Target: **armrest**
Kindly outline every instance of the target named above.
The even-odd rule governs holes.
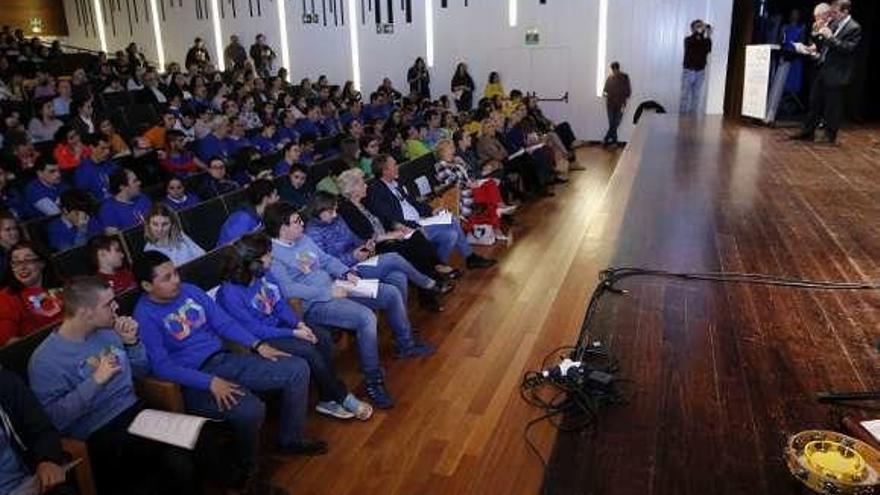
[[[87,447],[84,441],[71,438],[61,438],[62,449],[74,459],[79,459],[80,463],[73,469],[78,492],[81,495],[96,495],[96,491]]]
[[[182,394],[179,385],[152,377],[145,377],[135,380],[135,385],[138,396],[142,398],[150,407],[171,412],[182,413],[186,412]]]

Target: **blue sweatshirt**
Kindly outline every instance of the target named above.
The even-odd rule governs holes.
[[[88,157],[81,161],[79,166],[75,169],[73,180],[75,187],[86,190],[91,193],[97,201],[101,201],[110,196],[109,189],[109,176],[119,168],[113,160],[106,160],[100,163],[96,163]]]
[[[278,129],[273,137],[276,143],[299,142],[300,136],[295,127],[290,128],[281,126]]]
[[[260,134],[250,138],[251,144],[259,150],[263,154],[269,154],[274,153],[277,149],[276,141],[272,138],[268,138]]]
[[[47,227],[48,240],[51,248],[56,251],[61,251],[82,245],[91,237],[98,235],[102,232],[102,224],[95,218],[91,218],[84,228],[79,229],[69,222],[64,218],[59,216],[51,221]]]
[[[59,204],[60,196],[68,187],[67,183],[62,182],[56,185],[48,185],[39,180],[39,178],[35,178],[25,187],[25,199],[29,217],[38,217],[54,215],[60,213],[60,208]]]
[[[151,206],[150,200],[144,195],[140,194],[129,203],[119,201],[114,197],[110,197],[104,200],[99,207],[98,218],[104,227],[114,227],[120,230],[124,230],[137,225],[143,223],[144,218]]]
[[[299,324],[299,319],[281,293],[280,287],[271,275],[267,274],[263,277],[254,281],[248,286],[227,282],[222,284],[217,294],[217,303],[222,308],[233,318],[261,339],[292,337],[292,330]]]
[[[315,138],[319,138],[322,136],[320,128],[317,123],[312,121],[307,118],[302,118],[297,121],[296,126],[296,132],[301,136],[314,136]]]
[[[211,133],[201,139],[196,141],[196,154],[206,165],[212,157],[217,156],[225,159],[229,157],[227,145],[224,140],[221,140]]]
[[[292,165],[282,158],[275,164],[273,168],[273,172],[275,176],[287,175],[289,172]]]
[[[192,193],[187,193],[182,200],[178,200],[174,199],[167,195],[162,199],[162,203],[170,207],[175,211],[179,211],[195,205],[201,202],[201,200],[196,194]]]
[[[318,246],[328,254],[335,257],[345,264],[350,267],[360,262],[353,256],[353,251],[364,244],[364,241],[352,232],[342,217],[337,216],[332,222],[326,223],[314,218],[308,223],[305,233]]]
[[[261,218],[252,206],[246,206],[232,213],[222,225],[216,247],[224,246],[237,240],[244,235],[253,231],[260,227],[261,223]]]
[[[143,343],[126,347],[116,332],[110,329],[100,329],[87,336],[84,341],[72,341],[54,331],[39,345],[30,358],[28,369],[30,386],[56,428],[64,434],[80,439],[86,438],[137,402],[133,384],[133,377],[145,376],[149,371],[148,361]],[[100,356],[110,353],[119,363],[121,370],[103,385],[99,385],[92,379]]]
[[[351,270],[346,265],[323,251],[307,236],[303,235],[291,244],[273,238],[271,273],[279,283],[283,295],[287,298],[298,298],[304,301],[306,313],[313,302],[324,302],[332,300],[332,286],[335,279],[341,279]]]
[[[202,289],[183,282],[179,296],[167,303],[159,303],[152,300],[145,294],[141,296],[133,314],[139,324],[141,335],[148,354],[153,374],[159,378],[200,390],[208,390],[213,376],[199,370],[200,366],[210,357],[222,349],[224,338],[248,348],[256,344],[258,339],[220,309]]]

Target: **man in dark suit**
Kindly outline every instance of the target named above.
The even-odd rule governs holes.
[[[442,263],[447,264],[452,253],[457,250],[466,260],[467,268],[488,268],[495,264],[495,260],[484,258],[473,252],[457,219],[454,214],[450,223],[422,226],[419,221],[440,211],[432,211],[430,206],[415,199],[398,182],[399,168],[395,159],[389,154],[381,154],[373,160],[373,168],[376,179],[369,185],[365,206],[390,230],[399,228],[409,232],[421,229],[428,240],[435,245],[439,257]]]
[[[850,16],[851,0],[836,0],[832,5],[830,13],[831,21],[817,32],[814,47],[810,47],[817,57],[818,71],[811,90],[809,113],[799,134],[792,137],[797,140],[813,141],[815,130],[822,118],[824,118],[828,144],[836,145],[838,131],[842,117],[844,89],[851,82],[855,63],[855,53],[862,36],[861,26]]]

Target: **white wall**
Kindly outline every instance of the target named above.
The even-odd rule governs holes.
[[[508,0],[471,0],[466,8],[461,1],[450,0],[448,8],[441,8],[441,0],[433,0],[435,62],[431,70],[433,96],[448,93],[451,76],[457,61],[467,61],[480,93],[490,70],[500,71],[507,89],[517,88],[551,98],[569,92],[569,103],[544,103],[545,110],[553,117],[570,121],[580,135],[588,139],[601,138],[606,126],[604,103],[596,94],[599,0],[549,0],[543,6],[536,0],[518,0],[518,26],[508,26]],[[705,18],[715,27],[707,88],[707,113],[720,114],[722,110],[733,0],[608,0],[607,52],[602,71],[613,60],[619,61],[632,80],[634,96],[620,133],[625,140],[631,132],[631,112],[640,101],[655,99],[672,112],[677,111],[683,43],[691,19]],[[264,33],[275,48],[281,44],[276,1],[285,1],[292,80],[326,74],[331,80],[341,82],[352,77],[349,26],[302,24],[302,4],[297,0],[261,0],[262,16],[250,17],[246,0],[237,0],[237,18],[232,18],[228,0],[217,0],[225,3],[226,17],[221,22],[224,46],[230,34],[238,33],[247,47],[257,32]],[[406,89],[405,72],[416,56],[425,56],[425,0],[413,0],[412,24],[404,22],[403,11],[395,11],[394,34],[377,34],[372,14],[368,13],[366,25],[360,22],[360,0],[356,0],[357,15],[352,20],[346,11],[346,24],[355,21],[359,40],[362,89],[368,93],[387,75],[401,89]],[[167,61],[181,61],[194,36],[200,36],[213,47],[213,33],[210,19],[196,19],[193,0],[165,0],[166,18],[161,24]],[[132,39],[144,48],[149,58],[156,59],[151,26],[144,18],[134,26],[134,37],[130,38],[124,9],[116,13],[117,36],[108,35],[109,49],[122,48]],[[64,0],[72,44],[98,47],[97,37],[77,26],[71,0]],[[534,28],[540,33],[540,45],[533,47],[524,46],[525,31]],[[144,0],[138,0],[142,12]],[[206,7],[211,0],[201,0]]]

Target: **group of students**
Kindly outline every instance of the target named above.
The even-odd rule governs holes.
[[[171,71],[154,86],[156,71],[141,64],[134,49],[119,64],[151,81],[143,89],[163,103],[157,121],[136,136],[122,137],[108,119],[97,117],[92,97],[113,84],[103,61],[72,108],[84,127],[68,120],[58,127],[52,157],[38,156],[16,110],[4,114],[4,151],[10,151],[0,183],[0,261],[5,275],[0,293],[0,344],[10,343],[38,329],[58,324],[32,355],[28,369],[30,387],[52,426],[64,435],[87,441],[101,493],[125,492],[148,476],[161,493],[193,493],[204,480],[251,489],[259,471],[260,431],[265,418],[264,393],[281,392],[277,453],[315,455],[326,453],[327,443],[303,436],[309,380],[319,385],[317,412],[341,419],[370,419],[374,408],[392,408],[396,402],[387,388],[379,348],[377,311],[384,312],[393,337],[396,358],[429,357],[436,349],[418,336],[407,311],[410,283],[417,289],[419,302],[430,311],[442,311],[442,300],[463,272],[450,264],[457,253],[469,269],[486,269],[496,262],[473,252],[474,227],[487,224],[502,240],[518,203],[551,192],[576,165],[574,150],[579,144],[568,125],[547,120],[534,100],[515,90],[507,94],[494,74],[492,98],[482,98],[473,112],[461,108],[467,84],[452,84],[455,109],[447,96],[433,102],[416,91],[406,98],[386,79],[364,105],[350,83],[334,89],[323,78],[291,88],[281,76],[262,78],[246,64],[218,74],[208,64],[191,64],[187,73]],[[187,413],[225,420],[236,442],[215,444],[210,430],[192,453],[150,442],[127,433],[127,426],[145,406],[135,393],[133,379],[148,375],[180,385]],[[198,245],[183,229],[178,212],[244,187],[244,204],[224,221],[215,246]],[[461,190],[460,216],[430,206],[400,182],[399,163],[434,154],[436,181]],[[54,215],[47,228],[50,247],[59,251],[86,244],[92,276],[60,281],[41,245],[22,240],[20,220]],[[367,399],[356,397],[335,372],[330,328],[354,333]],[[179,266],[224,246],[223,283],[211,294],[179,277]],[[0,493],[32,480],[27,448],[19,448],[16,458],[0,458],[0,480]],[[119,234],[140,224],[144,230],[145,249],[131,266]],[[141,191],[141,176],[156,174],[142,159],[147,156],[164,179],[164,197],[154,202]],[[132,317],[116,315],[115,294],[141,290]],[[53,125],[56,95],[45,94],[34,130]],[[308,180],[313,164],[335,156],[337,165],[320,181]],[[336,136],[339,150],[316,149],[317,140]],[[41,484],[59,481],[55,468],[47,479],[37,470]],[[148,473],[135,469],[146,461],[159,467]],[[118,166],[119,156],[134,157],[133,166]],[[303,302],[301,317],[288,304],[293,299]],[[457,72],[458,83],[469,78],[462,63]],[[60,467],[54,449],[46,461]],[[18,439],[9,429],[0,442]],[[215,469],[218,463],[233,461],[230,469]]]

